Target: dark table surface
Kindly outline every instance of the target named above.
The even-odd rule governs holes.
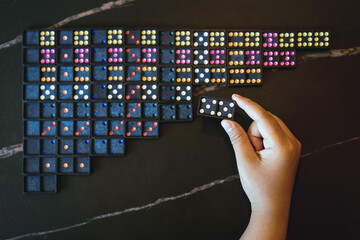
[[[70,16],[92,9],[99,12],[70,22],[63,27],[110,27],[114,26],[135,27],[179,28],[272,29],[319,29],[332,31],[332,48],[343,50],[321,53],[303,53],[298,56],[300,62],[296,70],[282,71],[265,71],[263,87],[245,88],[220,88],[207,93],[215,96],[229,98],[232,93],[238,93],[253,99],[284,120],[303,145],[302,155],[295,184],[287,239],[359,239],[360,233],[360,166],[358,149],[360,145],[359,113],[360,35],[359,6],[355,7],[356,1],[279,1],[244,0],[240,1],[192,0],[137,0],[124,6],[102,11],[98,8],[107,1],[88,0],[84,1],[39,1],[9,0],[0,2],[0,43],[5,43],[19,35],[22,29],[32,27],[48,27]],[[226,178],[237,173],[234,155],[230,144],[218,121],[196,117],[192,123],[162,124],[160,128],[161,139],[152,141],[128,141],[126,158],[96,158],[93,162],[94,173],[90,176],[78,177],[60,176],[61,191],[57,194],[43,195],[22,195],[22,159],[20,153],[0,160],[0,239],[27,234],[58,229],[92,220],[87,224],[58,232],[38,234],[36,239],[238,239],[246,227],[250,216],[250,206],[238,179]],[[0,148],[21,143],[22,136],[21,103],[22,96],[21,57],[21,43],[0,46],[0,100],[1,104],[0,125]],[[134,207],[140,207],[165,197],[177,196],[195,189],[197,193],[175,200],[165,201],[155,206],[124,214],[117,212]],[[246,128],[251,121],[241,111],[236,117]],[[216,186],[205,185],[217,179],[227,179]],[[111,212],[118,216],[105,216],[100,219],[91,218]],[[196,186],[210,187],[203,191]]]

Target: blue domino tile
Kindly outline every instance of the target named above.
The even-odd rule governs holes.
[[[138,121],[127,121],[126,124],[126,137],[131,138],[141,137],[142,135],[142,123],[139,119]]]
[[[84,121],[77,121],[76,120],[74,129],[75,131],[75,136],[90,136],[91,126],[90,121],[86,120]]]
[[[27,157],[23,159],[23,172],[26,173],[40,173],[40,158],[38,157]]]
[[[24,105],[24,118],[28,118],[32,119],[39,118],[40,116],[40,103],[36,102],[26,102]]]
[[[40,176],[36,175],[32,175],[28,176],[24,176],[24,192],[39,192],[41,191],[40,186],[41,186],[40,181]]]
[[[174,83],[175,81],[175,68],[173,67],[161,67],[160,70],[160,82],[165,83]]]
[[[134,121],[132,120],[128,120],[130,121],[126,121],[126,128],[125,126],[126,133],[125,137],[128,138],[144,138],[142,139],[151,138],[157,138],[159,135],[158,121],[142,121],[138,120]]]
[[[140,84],[126,84],[125,87],[125,99],[128,100],[141,100],[141,88]]]
[[[125,117],[128,119],[135,118],[141,118],[142,116],[142,106],[141,102],[136,102],[132,103],[126,103],[125,113]]]
[[[83,155],[87,155],[91,154],[91,142],[89,138],[82,138],[80,139],[76,139],[75,142],[75,154],[78,155],[78,154]]]
[[[58,99],[61,100],[72,100],[73,98],[73,85],[59,85],[58,92]]]
[[[106,118],[108,114],[107,107],[108,103],[104,102],[94,102],[96,103],[92,103],[92,117],[96,118],[101,117]]]
[[[59,139],[58,142],[59,142],[58,153],[60,155],[70,155],[74,154],[74,139]]]
[[[60,66],[59,69],[59,79],[60,81],[69,82],[73,81],[74,75],[74,70],[72,66]]]
[[[143,103],[142,108],[142,117],[148,119],[154,118],[157,119],[159,115],[158,110],[158,103],[154,103],[148,102],[150,103]]]
[[[153,137],[157,138],[159,135],[159,131],[158,122],[156,121],[144,121],[143,124],[142,136],[146,138],[147,137]]]
[[[37,193],[41,192],[46,193],[56,193],[58,190],[57,176],[55,175],[42,175],[44,176],[36,175],[30,175],[28,176],[24,176],[24,193]]]
[[[159,100],[164,102],[169,101],[174,101],[176,96],[175,87],[176,86],[170,85],[162,85],[161,87],[160,85],[160,90],[159,94],[160,94]]]
[[[73,48],[59,48],[58,53],[58,58],[60,63],[70,63],[70,65],[73,61]]]
[[[92,43],[95,45],[106,45],[107,34],[107,30],[101,29],[96,29],[92,31]]]
[[[57,134],[57,122],[53,121],[42,121],[40,126],[41,136],[56,136]]]
[[[55,119],[56,117],[56,104],[54,103],[41,103],[40,107],[41,115],[40,117],[46,119]]]
[[[25,124],[25,136],[39,136],[40,134],[40,122],[38,121],[26,121]]]
[[[40,172],[43,173],[51,173],[56,174],[57,172],[57,159],[54,157],[45,157],[40,159]]]
[[[24,154],[27,155],[39,155],[40,153],[40,139],[38,138],[28,138],[24,140]]]
[[[59,136],[73,136],[74,134],[74,121],[60,121],[59,124]]]
[[[54,138],[45,138],[40,140],[40,154],[43,155],[55,155],[57,152],[57,140]]]
[[[105,100],[107,97],[107,91],[106,84],[93,84],[92,87],[92,99],[94,99]]]
[[[74,158],[72,157],[60,157],[58,163],[58,170],[60,174],[70,174],[74,173]]]
[[[23,57],[25,65],[26,64],[39,64],[40,53],[38,48],[26,48],[28,49],[24,49],[24,57]]]
[[[24,68],[24,72],[25,76],[24,77],[24,81],[29,82],[39,82],[40,80],[40,68],[37,66],[29,66]]]
[[[93,154],[96,155],[104,155],[108,154],[108,139],[103,138],[101,139],[93,139]]]
[[[161,104],[160,107],[160,120],[163,121],[167,121],[176,120],[176,104]]]
[[[23,36],[24,40],[24,44],[28,46],[38,46],[39,44],[39,31],[37,30],[29,30],[23,33],[25,34]]]
[[[108,130],[109,126],[108,125],[108,121],[102,120],[98,121],[93,121],[92,125],[93,125],[92,137],[93,136],[107,136],[108,134]]]
[[[94,63],[106,63],[107,61],[107,48],[93,48],[92,57],[94,58],[92,59]]]
[[[114,155],[124,155],[125,153],[125,142],[123,138],[118,138],[114,139],[109,139],[110,142],[109,147],[109,154]]]
[[[41,103],[40,106],[40,117],[43,118],[48,119],[52,119],[56,118],[56,104],[54,103]]]
[[[27,100],[39,100],[39,85],[31,84],[27,85],[25,85],[24,88],[24,99]]]
[[[59,103],[58,106],[59,106],[59,110],[58,117],[61,118],[74,118],[74,103],[70,102],[72,103]]]
[[[174,31],[160,31],[159,33],[160,37],[159,41],[160,45],[165,46],[174,46],[175,42],[175,35]]]
[[[165,122],[184,121],[192,121],[193,117],[193,115],[192,104],[166,103],[162,103],[159,107],[160,115],[160,119],[159,117],[160,122]]]
[[[107,67],[105,66],[93,66],[92,69],[92,80],[97,81],[106,81],[107,79]]]
[[[109,117],[112,118],[123,118],[124,116],[124,103],[122,102],[115,102],[113,103],[108,103],[109,111]]]
[[[178,120],[192,120],[193,118],[192,104],[180,104],[176,106],[178,107],[177,108]]]
[[[90,174],[91,170],[91,162],[90,157],[78,157],[74,159],[74,172],[78,174]]]
[[[125,130],[125,125],[123,120],[112,120],[111,122],[110,120],[109,132],[109,136],[124,136]]]
[[[75,103],[75,118],[89,118],[90,116],[90,103],[88,102],[84,103]]]
[[[41,176],[41,191],[43,192],[54,193],[58,191],[58,189],[57,176],[55,175],[43,175],[45,176]]]
[[[58,36],[59,34],[58,40],[59,38],[59,45],[72,45],[73,43],[73,31],[71,30],[60,30]]]

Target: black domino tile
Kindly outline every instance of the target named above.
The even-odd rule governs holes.
[[[199,106],[197,112],[198,115],[222,119],[233,119],[234,115],[235,107],[235,101],[231,100],[223,99],[212,97],[204,96],[200,96],[199,101]]]
[[[296,49],[301,50],[326,50],[330,48],[330,32],[328,31],[298,31],[295,36],[296,40]]]
[[[164,103],[162,104],[158,104],[160,105],[159,109],[160,113],[160,117],[159,121],[162,122],[179,122],[192,121],[193,119],[193,113],[192,104],[186,104],[168,103]]]

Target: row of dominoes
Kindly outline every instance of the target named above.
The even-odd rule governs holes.
[[[114,102],[107,103],[103,102],[96,103],[82,102],[61,102],[57,103],[51,102],[46,102],[42,103],[36,102],[26,102],[24,105],[24,118],[26,121],[30,120],[51,120],[84,119],[89,120],[90,116],[94,119],[101,118],[105,118],[110,120],[116,118],[137,118],[136,116],[141,116],[138,118],[148,119],[158,119],[161,121],[173,121],[171,120],[187,121],[192,119],[192,104],[169,103],[145,102],[132,103]],[[141,104],[138,110],[131,108],[135,104]]]
[[[105,136],[110,137],[121,137],[130,138],[139,137],[156,138],[159,136],[158,127],[158,120],[142,119],[131,119],[123,120],[118,119],[109,121],[108,120],[86,121],[50,121],[28,120],[24,122],[24,134],[26,138],[43,137],[42,139],[47,138],[47,141],[51,140],[52,145],[57,143],[52,141],[54,137],[64,138],[69,137],[73,139],[85,137],[101,137]],[[26,152],[33,154],[39,153],[44,154],[49,154],[48,151],[41,152],[38,147],[31,147]],[[67,154],[73,152],[69,149],[64,149]],[[54,145],[50,154],[53,154],[56,148]]]
[[[164,68],[160,68],[160,76],[157,76],[157,70],[151,71],[142,71],[140,67],[134,68],[130,66],[126,68],[127,73],[125,82],[135,82],[167,84],[170,83],[179,84],[208,85],[224,85],[228,82],[231,85],[242,82],[243,83],[249,79],[256,79],[261,84],[261,68],[251,68],[233,67],[229,68],[223,67],[214,67],[174,68],[168,67]],[[123,80],[123,71],[112,72],[113,67],[106,68],[102,66],[98,68],[96,65],[93,69],[92,76],[87,68],[85,72],[79,73],[77,67],[57,67],[50,67],[51,71],[38,72],[38,67],[33,66],[31,67],[25,67],[25,77],[24,81],[30,83],[38,82],[43,83],[50,83],[50,88],[52,84],[54,88],[49,90],[55,90],[57,81],[65,85],[59,84],[58,88],[70,94],[59,94],[58,99],[71,99],[73,90],[68,83],[71,82],[80,83],[72,86],[75,88],[83,83],[92,83],[95,92],[90,96],[86,94],[89,99],[107,99],[115,99],[111,93],[115,90],[120,93],[125,89],[121,83]],[[26,99],[34,99],[36,93],[31,89],[32,96],[26,96]],[[279,64],[275,60],[267,64]],[[47,84],[41,84],[40,87],[47,88]],[[115,98],[122,99],[122,95],[116,95]],[[88,88],[82,90],[89,93],[89,84]],[[117,84],[112,84],[108,82],[120,82]],[[101,81],[109,81],[106,83],[100,84]],[[102,94],[95,94],[98,90]],[[232,80],[239,79],[239,82]],[[142,86],[151,86],[146,84]],[[285,65],[289,65],[288,61]],[[33,88],[29,86],[25,88]],[[106,70],[110,68],[107,73]],[[79,89],[74,89],[75,91]],[[45,100],[40,98],[40,100]]]
[[[75,156],[77,157],[69,156],[63,156],[58,158],[54,157],[48,157],[44,156],[42,157],[28,157],[24,159],[23,166],[23,170],[25,173],[32,174],[46,173],[49,174],[53,173],[66,175],[69,174],[90,174],[91,166],[90,157],[83,157]]]
[[[118,29],[98,29],[90,30],[86,29],[80,30],[29,30],[24,32],[24,46],[40,46],[71,45],[77,46],[100,45],[122,45],[165,46],[178,46],[205,47],[251,47],[276,48],[325,49],[330,47],[330,31],[263,31],[255,30],[251,31],[235,30],[166,30],[144,29]]]
[[[79,72],[87,72],[91,64],[113,64],[109,67],[120,69],[117,71],[122,71],[125,65],[131,64],[139,65],[146,68],[150,67],[150,70],[144,70],[149,72],[153,72],[154,65],[205,65],[252,66],[275,67],[295,67],[296,55],[295,50],[281,50],[275,49],[271,50],[263,49],[249,49],[237,48],[225,50],[225,48],[203,49],[162,49],[161,47],[157,55],[157,48],[121,48],[116,48],[116,54],[112,48],[79,48],[62,48],[57,49],[53,48],[26,48],[24,51],[24,64],[44,64],[45,72],[49,72],[48,67],[52,71],[54,64],[66,65],[73,64],[85,64],[77,66]],[[284,62],[284,64],[272,65],[266,64],[270,61]],[[154,64],[147,67],[141,64]],[[47,54],[44,52],[50,52],[53,54]],[[285,65],[286,62],[293,63]],[[83,68],[83,71],[79,69]]]
[[[100,137],[104,136],[113,137],[134,137],[132,136],[141,137],[158,137],[157,127],[159,122],[155,121],[140,121],[136,119],[138,117],[130,117],[126,118],[131,120],[115,120],[107,121],[109,120],[81,121],[69,121],[65,120],[61,121],[50,121],[28,120],[24,122],[25,137],[56,137],[54,136],[63,137],[78,137],[80,138],[86,136]],[[139,132],[132,133],[133,123],[136,122],[139,126]],[[138,133],[143,129],[142,134]],[[134,111],[136,107],[130,109]],[[149,126],[152,131],[148,131]]]
[[[138,101],[140,100],[144,101],[175,102],[190,102],[192,98],[192,85],[182,85],[166,84],[162,85],[152,84],[125,84],[125,86],[122,84],[78,84],[72,85],[66,84],[62,85],[50,84],[28,84],[24,86],[24,99],[27,100],[72,100],[106,100],[104,99],[113,100]]]

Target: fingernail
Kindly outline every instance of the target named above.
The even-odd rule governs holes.
[[[233,94],[232,97],[233,100],[238,97],[242,97],[238,94]]]
[[[227,120],[223,120],[221,123],[222,126],[226,132],[230,132],[231,131],[233,127],[231,122]]]

